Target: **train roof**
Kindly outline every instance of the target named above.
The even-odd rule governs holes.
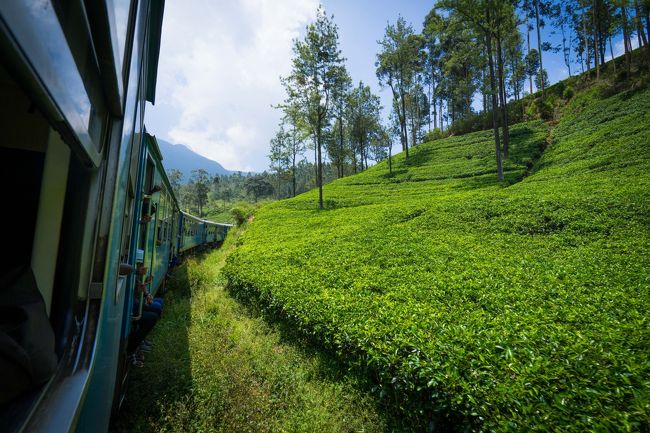
[[[205,218],[203,221],[208,224],[212,225],[223,226],[229,227],[233,227],[233,224],[222,223],[214,222],[209,220],[205,220]]]
[[[209,220],[200,218],[189,213],[185,211],[181,210],[180,212],[187,218],[190,218],[207,224],[221,226],[229,227],[233,227],[234,225],[233,224],[223,223],[214,222]]]

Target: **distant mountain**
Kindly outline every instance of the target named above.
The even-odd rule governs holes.
[[[222,165],[215,161],[202,156],[196,153],[184,144],[173,144],[161,139],[157,139],[158,144],[163,157],[163,165],[167,171],[174,169],[180,170],[183,174],[183,181],[186,183],[191,175],[192,170],[201,169],[205,169],[211,175],[229,175],[235,172],[225,169]]]

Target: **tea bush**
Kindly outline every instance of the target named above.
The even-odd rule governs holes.
[[[414,147],[408,161],[401,153],[394,158],[392,175],[385,163],[325,186],[326,210],[318,211],[316,191],[262,207],[225,268],[232,292],[257,301],[269,311],[282,317],[373,378],[378,394],[419,420],[422,429],[504,431],[648,431],[650,415],[650,113],[650,91],[641,89],[607,97],[596,88],[575,92],[553,130],[539,121],[512,126],[510,159],[504,163],[506,182],[500,184],[495,177],[494,146],[490,130],[446,139]]]

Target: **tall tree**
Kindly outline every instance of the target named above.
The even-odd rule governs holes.
[[[289,171],[291,154],[290,143],[291,138],[289,132],[285,130],[285,126],[284,122],[281,122],[275,136],[270,141],[270,152],[268,156],[271,163],[271,169],[276,172],[276,182],[277,180],[276,192],[280,200],[282,192],[281,194],[282,189],[281,185],[283,177],[286,177],[287,172]]]
[[[203,217],[203,208],[207,201],[210,182],[210,178],[208,172],[204,169],[196,169],[191,172],[190,184],[192,188],[192,193],[193,199],[198,209],[199,217]]]
[[[380,127],[380,115],[381,107],[379,97],[373,94],[369,86],[360,81],[357,87],[352,90],[350,96],[350,137],[353,144],[353,152],[359,155],[359,159],[361,166],[361,170],[368,168],[369,146],[371,139],[377,132]]]
[[[344,60],[338,46],[338,29],[332,17],[328,17],[323,9],[319,6],[315,22],[307,26],[304,40],[294,40],[292,67],[291,74],[282,80],[288,95],[288,102],[298,108],[314,142],[316,155],[316,180],[319,191],[319,209],[323,208],[323,162],[322,152],[324,137],[324,131],[328,127],[332,109],[334,89],[340,88],[340,83],[345,77],[343,64]]]
[[[503,18],[500,14],[509,9],[501,3],[510,3],[505,0],[442,0],[437,3],[437,7],[441,7],[452,13],[461,15],[469,26],[473,27],[482,37],[485,44],[490,80],[490,88],[492,108],[492,119],[494,136],[497,171],[497,177],[499,181],[504,181],[500,139],[498,121],[497,117],[499,104],[499,91],[494,64],[494,55],[495,51],[494,38],[499,31]]]
[[[166,173],[167,175],[171,186],[175,196],[179,198],[182,182],[183,174],[180,170],[176,169],[172,169]]]
[[[421,66],[420,57],[420,51],[423,47],[424,41],[420,35],[416,35],[412,27],[400,15],[395,25],[388,24],[383,39],[379,41],[380,51],[377,55],[376,72],[380,85],[390,87],[394,101],[397,105],[400,125],[400,133],[402,148],[408,158],[409,152],[406,112],[406,96],[409,90],[414,83],[416,74]]]
[[[295,197],[297,189],[297,170],[296,165],[299,157],[301,158],[306,149],[305,148],[305,140],[308,134],[305,133],[305,128],[301,121],[299,110],[294,106],[288,106],[285,110],[285,115],[284,120],[289,126],[289,141],[289,156],[291,163],[292,196]]]
[[[347,109],[347,104],[351,86],[351,79],[344,66],[340,73],[340,78],[333,89],[333,115],[336,120],[333,126],[333,132],[335,136],[335,140],[328,149],[328,153],[337,170],[337,177],[343,177],[346,156],[345,135],[345,120]]]
[[[541,30],[542,22],[540,19],[540,4],[541,0],[533,0],[535,14],[537,34],[538,51],[539,59],[539,74],[542,75],[544,70],[543,65],[542,43],[541,34]],[[542,85],[541,89],[543,98],[545,95],[545,89],[544,84],[542,79],[541,81]]]
[[[251,176],[246,178],[244,184],[247,194],[252,195],[256,203],[260,197],[271,196],[274,192],[272,184],[267,180],[265,174]]]
[[[573,6],[570,1],[565,3],[559,3],[553,6],[554,7],[555,25],[560,28],[562,40],[562,51],[564,63],[567,67],[569,76],[572,76],[571,63],[571,50],[572,32],[570,24],[570,21],[573,14]]]

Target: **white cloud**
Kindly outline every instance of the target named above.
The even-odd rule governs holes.
[[[179,1],[167,2],[163,27],[156,106],[148,109],[148,124],[158,129],[150,131],[174,142],[186,144],[199,153],[223,164],[226,168],[247,171],[251,170],[260,171],[267,167],[268,142],[275,131],[280,115],[271,105],[280,103],[285,96],[278,77],[290,72],[292,39],[300,36],[306,24],[315,18],[318,0],[258,0],[222,1],[196,0],[191,2]]]

